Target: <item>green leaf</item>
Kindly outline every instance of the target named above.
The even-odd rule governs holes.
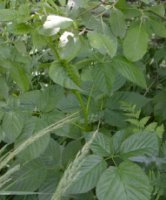
[[[147,50],[148,44],[148,35],[145,30],[141,25],[136,25],[138,26],[133,27],[128,30],[125,38],[123,44],[123,49],[125,57],[132,61],[137,61],[141,59],[143,57]]]
[[[166,38],[166,27],[165,23],[161,21],[154,18],[155,19],[149,19],[147,22],[147,26],[149,26],[149,29],[150,27],[152,33],[155,33],[157,36]]]
[[[69,61],[76,57],[78,54],[81,48],[81,43],[79,39],[80,38],[77,38],[73,36],[75,38],[72,38],[69,34],[68,38],[66,35],[66,38],[64,38],[65,34],[61,35],[63,36],[62,39],[64,40],[61,40],[61,44],[62,46],[60,50],[60,54],[61,58]],[[68,41],[65,41],[66,40]]]
[[[111,92],[112,88],[112,83],[114,79],[115,74],[114,70],[110,65],[106,64],[99,64],[101,65],[96,65],[96,66],[92,68],[91,73],[92,78],[94,82],[94,87],[98,90],[105,93],[105,94],[109,94]]]
[[[50,135],[46,135],[34,142],[30,145],[17,156],[20,158],[20,159],[26,161],[24,160],[28,161],[27,160],[29,161],[39,157],[46,149],[49,144],[50,137],[48,136]]]
[[[120,149],[120,147],[123,141],[127,138],[128,134],[128,132],[123,130],[119,130],[121,131],[117,131],[112,137],[112,140],[113,150],[115,153],[119,153]]]
[[[7,112],[4,116],[4,118],[2,124],[2,128],[5,134],[5,141],[8,141],[10,144],[10,142],[14,142],[17,137],[21,134],[23,127],[23,120],[20,115],[15,112],[9,111],[11,112]]]
[[[112,145],[111,138],[108,136],[101,133],[100,134],[99,132],[93,141],[90,147],[94,154],[96,154],[102,156],[109,156],[111,154],[112,150],[111,145]]]
[[[104,114],[104,118],[105,122],[112,126],[115,126],[120,128],[124,128],[126,126],[125,117],[122,112],[118,111],[111,110],[107,108],[106,107]]]
[[[76,177],[73,182],[70,186],[67,192],[67,193],[72,194],[84,193],[89,191],[90,190],[95,187],[100,175],[106,167],[106,163],[105,162],[100,156],[94,155],[90,155],[86,157],[85,158],[79,169],[75,173],[75,177]]]
[[[13,65],[13,66],[10,70],[10,74],[12,78],[20,88],[21,90],[25,91],[29,89],[29,83],[30,85],[29,79],[27,75],[27,74],[23,68],[24,67],[22,67],[18,65]]]
[[[154,0],[142,0],[141,1],[146,4],[150,4],[151,2],[152,1]]]
[[[164,17],[165,13],[165,11],[164,4],[160,4],[158,5],[154,5],[149,8],[149,10],[163,17]]]
[[[151,187],[148,178],[143,171],[139,166],[133,163],[129,162],[123,162],[117,167],[111,167],[106,170],[105,171],[100,178],[96,189],[97,196],[99,200],[111,200],[109,199],[118,200],[150,200],[152,188]]]
[[[56,170],[53,170],[49,171],[49,172],[46,179],[44,181],[39,189],[39,193],[40,193],[38,196],[37,200],[46,200],[46,199],[50,200],[53,193],[58,184],[59,180],[62,175],[62,172],[57,171],[59,170],[54,171]],[[21,198],[20,200],[22,200]]]
[[[63,166],[67,167],[67,166],[75,157],[75,156],[81,148],[81,142],[78,140],[74,140],[67,144],[63,151],[62,156],[62,162]]]
[[[52,80],[56,83],[64,87],[69,89],[73,89],[80,90],[80,89],[71,79],[66,71],[63,66],[60,65],[62,64],[58,64],[60,63],[56,61],[52,63],[49,69],[49,75]]]
[[[44,36],[40,34],[36,31],[33,31],[32,34],[32,38],[33,46],[36,48],[40,49],[44,47],[44,45],[45,47],[47,43],[46,39],[46,36]]]
[[[8,86],[5,80],[5,78],[4,80],[1,76],[0,78],[0,99],[3,98],[7,99],[8,98],[8,94],[9,90]]]
[[[144,75],[140,68],[135,64],[130,62],[123,57],[117,56],[119,57],[115,57],[112,61],[112,65],[116,71],[117,71],[123,76],[130,81],[138,85],[143,88],[144,88],[148,87],[146,85],[146,81],[144,77]]]
[[[69,27],[73,24],[73,20],[69,18],[56,15],[48,15],[46,20],[44,24],[43,23],[43,27],[41,31],[41,32],[49,36],[54,35],[60,31],[61,29],[65,29]]]
[[[12,27],[12,32],[15,34],[26,34],[30,32],[31,30],[32,32],[32,28],[29,24],[23,23],[18,23],[20,24],[16,23],[18,24],[13,24]]]
[[[42,162],[38,160],[35,160],[26,164],[17,172],[13,175],[11,180],[3,190],[6,191],[34,191],[39,188],[39,187],[46,177],[46,170]]]
[[[117,48],[117,41],[115,37],[110,35],[111,36],[100,34],[102,33],[93,32],[89,32],[88,34],[88,38],[91,46],[95,49],[97,49],[100,53],[106,55],[104,54],[108,54],[111,58],[112,57],[116,54]]]
[[[49,144],[50,138],[50,136],[48,135],[46,135],[40,138],[36,141],[31,144],[18,155],[18,158],[23,161],[30,161],[34,159],[39,157],[46,149]],[[15,144],[15,148],[17,148],[18,145],[26,140],[39,130],[40,130],[45,127],[44,122],[37,118],[33,117],[28,120],[26,120],[21,136],[20,136]]]
[[[3,22],[12,21],[16,19],[17,15],[17,11],[16,10],[8,9],[0,9],[0,21]]]
[[[111,28],[111,29],[115,36],[120,36],[118,37],[123,38],[125,34],[126,30],[126,26],[125,19],[123,14],[120,10],[116,9],[112,9],[110,16],[109,21]]]
[[[122,157],[126,157],[139,156],[144,155],[148,156],[152,156],[156,155],[157,157],[159,150],[159,144],[158,139],[156,134],[152,132],[139,132],[141,133],[136,133],[132,135],[125,140],[124,140],[122,144],[121,143],[120,151],[122,155]]]
[[[45,150],[40,156],[40,160],[44,163],[47,168],[55,168],[56,170],[56,167],[61,167],[62,150],[62,146],[59,145],[58,142],[52,139],[50,139],[46,149]]]

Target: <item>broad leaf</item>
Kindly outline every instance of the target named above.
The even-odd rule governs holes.
[[[21,152],[20,153],[18,156],[20,160],[27,161],[29,161],[39,157],[46,149],[49,144],[50,138],[49,134],[40,138],[31,144]],[[46,126],[46,122],[34,117],[33,117],[28,120],[27,119],[23,129],[21,136],[20,136],[15,144],[15,148],[16,147],[21,143],[24,141],[28,140],[26,139],[33,135],[39,130],[40,130]]]
[[[110,16],[109,21],[111,28],[111,29],[115,36],[118,36],[122,38],[124,37],[126,31],[126,27],[125,20],[123,13],[119,10],[117,9],[113,9],[111,12]]]
[[[2,123],[2,127],[3,131],[5,134],[5,141],[10,142],[8,143],[13,142],[14,142],[16,138],[20,135],[23,128],[23,120],[20,115],[15,112],[9,111],[11,112],[7,112],[4,116],[4,118]]]
[[[2,189],[5,191],[34,191],[39,187],[46,177],[46,168],[44,168],[44,166],[41,161],[37,160],[35,160],[26,164],[17,172],[13,175],[11,180],[7,185],[7,186]]]
[[[10,74],[12,78],[20,88],[21,90],[25,91],[29,89],[29,84],[30,86],[29,80],[27,74],[23,68],[21,66],[17,65],[12,65],[14,66],[10,69],[10,73],[12,74]]]
[[[57,186],[60,178],[62,176],[62,172],[61,172],[57,170],[56,171],[54,170],[50,170],[48,174],[46,179],[45,179],[43,183],[39,189],[39,193],[38,198],[37,200],[46,200],[46,199],[50,200],[52,195],[52,194]]]
[[[155,13],[163,17],[164,17],[165,13],[165,11],[164,4],[159,4],[157,5],[152,6],[148,9],[151,11],[154,13]]]
[[[110,136],[105,135],[101,133],[98,133],[94,140],[93,141],[91,145],[91,147],[90,147],[94,154],[96,154],[102,156],[109,156],[111,154],[112,150],[112,144]]]
[[[149,29],[150,27],[152,33],[154,33],[158,36],[161,37],[166,38],[166,27],[165,23],[156,19],[149,19],[147,22],[147,26],[149,26]]]
[[[117,48],[117,41],[115,37],[110,35],[110,36],[95,32],[89,32],[88,34],[88,38],[91,46],[95,49],[96,49],[102,54],[107,54],[112,57],[116,54]]]
[[[106,163],[105,162],[100,156],[94,155],[90,155],[86,157],[85,157],[79,168],[75,173],[75,178],[73,182],[71,184],[67,192],[67,193],[72,194],[83,193],[87,192],[96,186],[97,180],[98,182],[99,177],[103,171],[106,167]]]
[[[124,40],[123,45],[124,54],[129,60],[134,61],[140,60],[144,55],[146,53],[148,45],[148,35],[145,30],[141,25],[137,25],[137,26],[130,28],[127,32],[126,36]]]
[[[63,39],[60,44],[62,45],[61,49],[60,50],[60,54],[61,58],[69,61],[71,60],[77,56],[81,48],[81,43],[79,39],[80,38],[77,38],[73,36],[73,38],[69,35],[70,36],[65,36],[67,37]],[[61,37],[65,35],[66,32],[65,32]],[[67,40],[66,42],[64,41]]]
[[[122,157],[126,157],[139,156],[144,155],[148,156],[152,156],[156,155],[157,157],[159,150],[159,144],[158,139],[156,134],[152,132],[139,132],[141,133],[136,133],[132,135],[125,140],[124,141],[121,145],[120,150]]]
[[[118,200],[150,200],[151,194],[152,189],[150,185],[150,180],[149,182],[148,178],[143,171],[139,166],[130,162],[123,162],[117,167],[111,167],[106,170],[105,171],[100,178],[96,189],[97,196],[99,200],[111,200],[109,199]]]
[[[81,142],[78,140],[74,140],[76,141],[71,141],[71,142],[67,144],[62,153],[62,162],[63,166],[67,167],[67,165],[71,162],[72,162],[75,157],[75,156],[81,148]]]
[[[112,61],[112,65],[115,69],[117,71],[123,76],[130,81],[131,81],[144,88],[146,88],[146,81],[143,73],[141,69],[135,64],[130,62],[123,57],[115,57]]]
[[[67,69],[63,69],[65,68],[59,63],[55,61],[55,62],[52,63],[49,69],[49,75],[52,80],[56,83],[66,88],[71,89],[75,89],[80,90],[80,89],[73,80],[71,80],[70,76],[67,72]],[[68,71],[70,70],[69,68]],[[73,70],[72,68],[71,70]]]
[[[96,65],[96,66],[92,68],[91,73],[92,78],[94,82],[94,85],[95,89],[99,90],[101,94],[101,92],[102,92],[106,94],[109,94],[112,90],[112,82],[114,82],[115,74],[114,70],[111,66],[107,64],[108,65],[104,64],[106,65],[99,64],[101,65]]]
[[[17,15],[17,11],[12,9],[0,9],[0,21],[3,22],[11,21],[15,20]]]
[[[1,76],[0,78],[0,99],[3,98],[7,99],[9,90],[8,86],[5,80],[5,78],[4,80]]]

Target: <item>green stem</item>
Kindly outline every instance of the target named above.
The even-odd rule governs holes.
[[[77,98],[80,104],[84,119],[84,128],[85,130],[89,130],[88,119],[88,114],[86,110],[86,106],[84,104],[82,97],[78,91],[76,90],[73,91],[73,92]]]
[[[88,119],[88,115],[87,111],[86,106],[83,101],[82,97],[79,91],[75,90],[72,90],[73,94],[76,96],[78,100],[83,114],[84,120],[84,128],[85,130],[89,130]],[[52,40],[49,40],[48,43],[49,46],[52,51],[57,59],[66,70],[67,70],[72,66],[68,65],[70,64],[68,63],[62,59],[61,58],[58,51],[57,50],[54,46]],[[73,72],[71,77],[72,81],[78,85],[79,85],[79,83],[77,79],[77,77]]]

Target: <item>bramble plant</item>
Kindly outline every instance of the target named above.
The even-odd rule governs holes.
[[[166,17],[165,11],[166,7],[165,1],[145,0],[134,1],[129,0],[10,0],[0,0],[0,195],[0,199],[5,200],[131,200],[166,200],[166,136],[165,132],[166,118]]]

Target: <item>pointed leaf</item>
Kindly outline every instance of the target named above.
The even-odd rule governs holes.
[[[151,132],[141,132],[132,135],[125,140],[124,141],[121,146],[120,149],[120,151],[123,157],[127,157],[138,156],[144,155],[151,156],[158,155],[159,147],[158,139],[156,134]]]
[[[20,88],[21,90],[25,91],[29,89],[29,85],[30,85],[28,77],[25,71],[22,67],[17,65],[12,65],[14,66],[10,69],[10,73],[12,74],[10,74],[12,78]]]
[[[21,117],[17,113],[13,112],[9,112],[5,114],[2,125],[2,128],[5,134],[5,140],[8,142],[14,142],[16,138],[20,135],[23,127],[23,121]]]
[[[118,200],[150,200],[151,192],[152,188],[151,187],[147,176],[146,175],[139,166],[133,163],[129,162],[123,162],[117,167],[111,167],[106,170],[105,171],[100,178],[96,189],[97,196],[99,200],[111,200],[109,199]]]
[[[95,49],[96,49],[102,54],[107,54],[112,57],[116,54],[117,48],[117,41],[115,37],[110,35],[111,36],[100,34],[102,33],[93,32],[89,32],[88,34],[88,38],[91,46]]]
[[[144,75],[140,68],[135,64],[130,62],[123,57],[116,57],[112,60],[112,64],[115,69],[116,70],[123,76],[127,79],[140,86],[144,88],[146,88],[146,81],[144,77]]]
[[[71,79],[64,68],[63,67],[62,65],[57,62],[56,61],[52,63],[49,69],[49,75],[52,80],[56,83],[66,88],[71,89],[75,89],[80,90],[80,89]]]
[[[28,163],[24,165],[23,166],[20,170],[13,175],[11,180],[3,190],[6,191],[35,191],[41,184],[44,180],[46,176],[47,171],[42,162],[38,160],[34,160],[34,161]]]
[[[109,156],[111,153],[111,138],[106,135],[102,134],[103,133],[98,133],[94,140],[93,141],[90,148],[91,148],[92,151],[96,154],[102,156]]]
[[[15,20],[15,19],[17,15],[17,11],[12,9],[0,9],[0,21],[2,22],[11,21]]]
[[[87,192],[96,186],[97,180],[98,182],[99,177],[103,171],[106,167],[106,163],[105,162],[100,156],[94,155],[88,155],[84,160],[78,171],[74,172],[76,177],[73,183],[71,183],[71,185],[68,190],[67,193],[71,194],[78,193],[83,193]]]
[[[122,38],[124,37],[126,31],[126,27],[125,20],[123,13],[119,10],[117,9],[113,9],[111,12],[110,16],[109,21],[111,28],[111,29],[115,36],[118,36]]]
[[[134,61],[140,60],[143,57],[147,50],[148,44],[148,35],[145,30],[141,25],[138,25],[129,29],[123,43],[123,46],[124,54],[129,60]]]

